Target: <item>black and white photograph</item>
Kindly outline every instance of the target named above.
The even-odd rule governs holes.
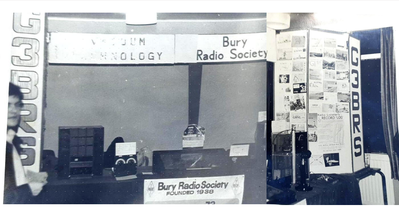
[[[324,57],[327,58],[336,58],[336,50],[331,48],[324,48]]]
[[[325,167],[332,167],[339,166],[340,164],[340,162],[339,153],[333,153],[329,154],[323,154],[324,161],[325,163]]]
[[[323,76],[323,73],[321,69],[313,69],[309,68],[309,79],[312,80],[322,80]]]
[[[324,92],[324,101],[327,103],[336,103],[337,101],[337,93],[333,92]]]
[[[304,36],[297,36],[293,35],[292,38],[292,47],[305,47],[306,39],[306,37]]]
[[[305,96],[304,94],[293,94],[290,100],[290,110],[293,111],[301,111],[306,109],[306,105]]]
[[[349,103],[337,103],[336,108],[336,112],[339,113],[349,113]]]
[[[324,80],[336,80],[336,71],[332,70],[323,70],[323,76]]]
[[[349,66],[348,62],[346,61],[336,61],[336,70],[340,70],[347,71]]]
[[[307,89],[306,88],[306,84],[304,83],[294,83],[293,86],[293,92],[294,94],[299,93],[306,93]]]
[[[324,58],[323,63],[323,69],[330,70],[335,70],[335,61],[333,60],[325,60]]]
[[[337,92],[337,81],[324,81],[323,88],[324,86],[324,90],[322,91],[327,92]]]
[[[336,104],[324,103],[322,105],[322,112],[325,113],[335,113],[336,109]]]
[[[309,68],[312,69],[316,69],[321,70],[323,67],[323,61],[320,59],[314,58],[310,58],[309,61]]]
[[[292,73],[291,78],[292,76],[292,83],[301,83],[306,82],[306,75],[303,73]]]
[[[302,49],[298,49],[294,48],[293,51],[293,60],[298,60],[305,59],[307,58],[307,54],[306,49],[300,48]]]
[[[317,113],[309,113],[308,116],[308,128],[311,129],[316,129],[317,127]]]
[[[399,148],[398,77],[397,68],[399,37],[399,1],[332,2],[314,1],[235,2],[159,1],[106,1],[99,3],[92,1],[7,1],[1,4],[0,18],[3,26],[0,53],[2,96],[8,103],[7,111],[3,100],[3,124],[6,143],[0,148],[3,176],[2,204],[61,205],[157,205],[193,204],[329,205],[399,205]],[[271,12],[276,9],[288,11]]]
[[[322,38],[311,38],[310,41],[310,47],[313,48],[318,48],[316,47],[322,48],[324,46]]]
[[[341,50],[337,49],[336,52],[336,59],[343,60],[343,61],[347,61],[348,59],[348,52],[345,50]]]
[[[277,54],[277,59],[280,60],[292,60],[292,49],[290,48],[286,48],[288,49],[278,49]]]
[[[290,83],[290,75],[288,74],[280,74],[279,77],[279,83]]]
[[[310,100],[324,100],[324,92],[310,92],[309,97]]]
[[[337,101],[340,102],[345,102],[349,103],[351,100],[350,93],[346,93],[338,92],[337,95]]]
[[[306,61],[298,60],[300,61],[296,60],[298,61],[293,61],[293,67],[292,71],[295,72],[305,72],[306,66]]]
[[[323,92],[323,81],[317,80],[309,80],[309,91],[312,92]]]
[[[276,71],[278,71],[282,73],[284,72],[288,73],[292,71],[292,62],[290,61],[280,61],[276,62]]]
[[[318,139],[316,130],[313,130],[309,129],[308,136],[308,141],[311,142],[317,142]]]
[[[344,80],[349,82],[349,71],[336,71],[336,80]]]
[[[277,112],[276,115],[275,120],[277,121],[282,120],[286,120],[288,123],[290,120],[290,113],[288,112]]]
[[[324,47],[333,48],[335,49],[336,47],[336,39],[332,38],[325,38],[324,41]]]

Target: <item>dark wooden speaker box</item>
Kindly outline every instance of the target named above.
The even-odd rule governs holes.
[[[101,176],[103,171],[103,158],[104,136],[104,127],[100,126],[61,126],[59,129],[59,140],[58,163],[58,178],[68,178],[78,176]]]

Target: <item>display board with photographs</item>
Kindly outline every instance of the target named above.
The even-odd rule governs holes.
[[[285,32],[277,35],[277,60],[274,75],[274,101],[274,126],[273,133],[280,133],[282,129],[289,130],[293,128],[297,131],[306,132],[307,98],[307,36],[308,31],[297,31],[295,32]]]
[[[352,172],[351,146],[350,119],[350,88],[348,52],[349,52],[347,45],[348,39],[348,34],[336,34],[311,30],[309,34],[309,103],[308,126],[308,133],[309,149],[312,153],[310,160],[310,171],[314,173],[348,173]]]

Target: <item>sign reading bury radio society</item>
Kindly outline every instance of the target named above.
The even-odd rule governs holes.
[[[178,63],[223,62],[247,61],[260,60],[266,60],[267,55],[266,42],[266,33],[254,33],[250,34],[239,34],[217,35],[176,35],[176,45],[175,62]]]
[[[49,57],[48,61],[51,63],[76,64],[169,64],[174,63],[174,35],[153,35],[107,34],[68,33],[51,33],[48,50]]]
[[[242,204],[244,188],[244,183],[245,175],[236,175],[234,176],[206,177],[188,178],[166,179],[148,179],[144,181],[144,204]]]

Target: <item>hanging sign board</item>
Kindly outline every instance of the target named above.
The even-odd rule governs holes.
[[[242,204],[244,185],[244,175],[237,175],[235,176],[207,177],[188,178],[170,179],[157,179],[145,180],[144,185],[144,204]]]
[[[351,82],[350,86],[351,90],[351,101],[350,105],[351,119],[352,151],[353,163],[353,171],[355,172],[364,168],[365,166],[364,155],[363,138],[362,115],[361,85],[360,54],[360,41],[350,36],[349,42],[350,72],[350,78]]]
[[[21,137],[23,142],[21,156],[22,163],[25,169],[36,172],[40,172],[41,148],[42,129],[43,107],[43,85],[44,57],[45,23],[45,17],[43,13],[14,13],[13,16],[12,32],[11,49],[11,82],[21,87],[21,90],[24,95],[23,101],[24,105],[21,112],[21,121],[17,136]]]
[[[174,63],[174,35],[153,35],[107,34],[64,33],[50,33],[50,41],[48,49],[48,63],[73,64],[169,64]]]
[[[267,59],[266,33],[255,33],[251,34],[237,34],[215,35],[176,35],[176,44],[175,63],[192,63],[215,62],[229,62],[242,61],[265,60]]]

